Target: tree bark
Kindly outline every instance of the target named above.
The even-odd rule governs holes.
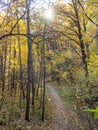
[[[86,59],[87,58],[85,50],[85,46],[83,40],[83,36],[81,31],[82,29],[81,28],[80,21],[79,17],[77,4],[77,0],[72,0],[74,10],[77,22],[76,20],[77,24],[78,32],[78,36],[81,50],[82,57],[83,67],[85,72],[85,76],[87,79],[88,75],[88,69]]]
[[[32,99],[33,99],[32,103],[34,106],[34,90],[33,75],[33,66],[32,51],[32,43],[30,39],[30,38],[27,39],[28,45],[28,51],[27,66],[27,71],[28,75],[27,84],[27,94],[26,99],[27,97],[26,106],[26,111],[25,118],[28,122],[30,119],[30,113],[29,115],[30,111],[30,97],[31,85],[32,87],[33,95]],[[27,33],[29,37],[30,35],[30,6],[31,0],[26,0],[26,4],[27,16]]]

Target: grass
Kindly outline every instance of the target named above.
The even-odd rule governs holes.
[[[75,89],[72,87],[56,87],[56,89],[58,93],[61,97],[62,98],[65,105],[69,105],[67,104],[71,105],[69,104],[73,105],[75,100]]]

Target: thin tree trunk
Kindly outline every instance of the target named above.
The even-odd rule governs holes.
[[[42,83],[43,87],[43,95],[41,96],[43,96],[42,100],[43,98],[43,101],[42,104],[43,102],[42,107],[42,121],[46,120],[45,119],[45,90],[46,86],[45,81],[46,75],[46,71],[45,58],[45,40],[46,26],[46,21],[45,23],[43,36],[43,40],[42,51],[42,57],[43,71],[43,85]]]
[[[22,64],[21,51],[20,37],[19,35],[17,39],[18,41],[18,46],[19,60],[19,67],[20,65],[19,74],[19,80],[20,94],[20,110],[21,108],[22,96],[24,99],[25,95],[23,85],[23,75]],[[17,25],[17,30],[18,34],[20,34],[20,30],[19,23]],[[16,13],[17,17],[17,22],[18,20],[18,0],[17,3],[17,15]]]
[[[5,51],[1,53],[4,55],[2,57],[2,68],[3,66],[2,71],[2,93],[4,93],[5,87],[5,78],[6,66],[6,62],[7,48],[7,39],[6,37],[6,42],[3,46],[2,44],[2,51]],[[4,53],[5,54],[3,54],[3,53]]]
[[[9,48],[9,58],[8,65],[9,63],[8,68],[8,90],[11,86],[11,50],[12,52],[11,45],[11,41],[10,39]],[[11,37],[10,36],[10,38],[11,38]]]

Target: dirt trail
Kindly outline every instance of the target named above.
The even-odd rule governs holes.
[[[54,130],[75,130],[74,127],[73,120],[70,116],[71,114],[71,110],[70,112],[69,108],[64,106],[62,101],[60,97],[57,92],[53,86],[48,86],[48,89],[51,97],[53,101],[54,107],[54,112],[55,116],[54,120],[55,124],[54,122],[54,128],[51,129]]]

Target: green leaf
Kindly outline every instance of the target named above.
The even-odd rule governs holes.
[[[96,111],[96,109],[88,109],[85,111],[95,113]]]
[[[95,112],[94,117],[94,119],[97,119],[98,117],[98,112]]]
[[[94,113],[94,119],[97,119],[98,117],[98,107],[95,109],[89,109],[85,111],[89,112]]]

